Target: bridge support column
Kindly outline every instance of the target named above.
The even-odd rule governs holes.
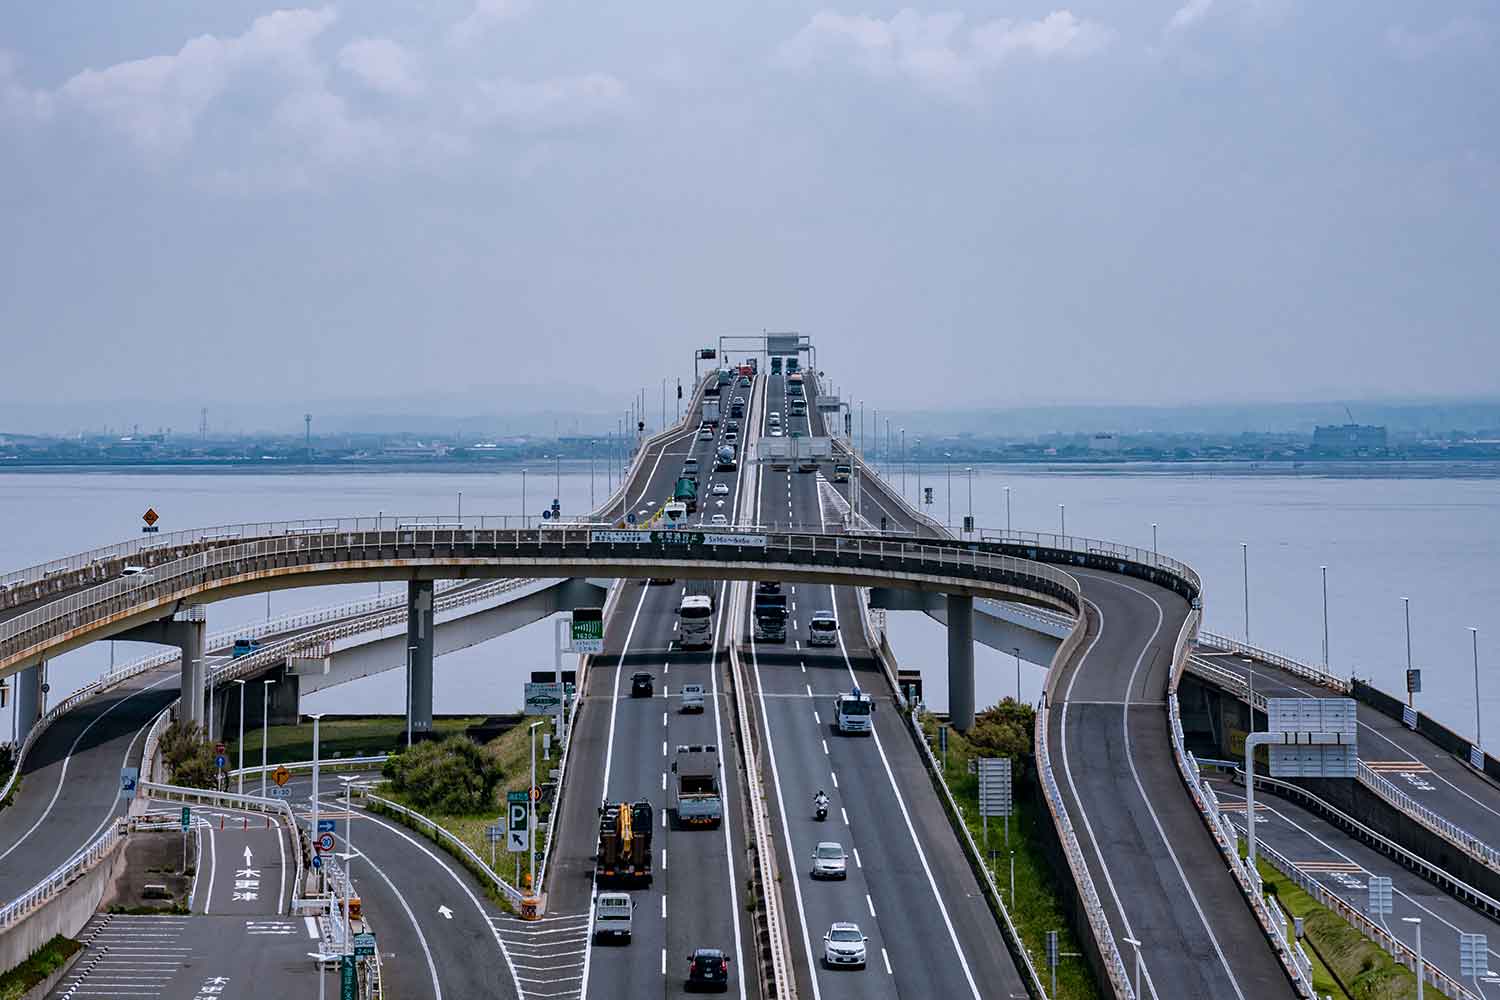
[[[410,664],[407,709],[410,728],[414,738],[429,734],[432,728],[434,636],[433,599],[433,580],[419,580],[408,582],[408,619],[407,652]]]
[[[15,738],[18,745],[23,742],[42,714],[42,701],[40,688],[42,684],[43,666],[40,662],[16,673],[16,731]]]
[[[966,732],[973,727],[975,718],[973,597],[950,594],[946,596],[947,637],[948,641],[948,677],[950,722],[957,731]]]
[[[178,718],[179,723],[204,725],[207,718],[205,699],[206,666],[204,662],[205,616],[201,605],[190,605],[182,610],[183,617],[170,617],[140,625],[111,637],[120,640],[145,642],[178,647],[180,654],[180,703]]]

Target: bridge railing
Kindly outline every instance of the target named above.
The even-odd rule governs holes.
[[[371,793],[365,793],[365,799],[378,805],[384,810],[401,817],[417,827],[429,830],[433,838],[441,841],[446,848],[456,852],[472,866],[476,872],[481,872],[488,877],[492,884],[512,905],[519,907],[523,896],[520,890],[503,879],[470,847],[440,824],[417,811],[393,801]]]
[[[125,819],[119,818],[101,834],[83,847],[29,890],[0,908],[0,932],[4,932],[21,921],[96,864],[114,851],[125,838],[127,826]]]
[[[1340,693],[1348,693],[1350,686],[1348,679],[1338,677],[1318,667],[1303,662],[1289,656],[1251,645],[1221,634],[1205,630],[1199,634],[1199,645],[1221,651],[1235,653],[1273,665],[1287,672]]]
[[[446,558],[490,561],[500,555],[543,557],[559,546],[563,558],[615,559],[621,546],[650,543],[659,547],[652,557],[688,556],[669,541],[674,532],[637,532],[642,539],[621,541],[616,534],[595,541],[598,529],[506,530],[439,526],[391,531],[332,531],[267,539],[195,554],[157,567],[154,571],[112,581],[70,595],[0,623],[0,659],[22,656],[57,635],[122,619],[190,597],[213,583],[326,562],[339,569],[392,560],[397,549],[446,549]],[[1060,597],[1076,609],[1080,594],[1076,581],[1065,571],[1028,559],[973,550],[945,540],[910,541],[858,534],[748,532],[715,528],[730,544],[704,544],[714,560],[775,561],[779,554],[807,556],[816,565],[819,556],[878,559],[884,569],[985,579],[1000,575]],[[733,539],[749,535],[743,544]]]

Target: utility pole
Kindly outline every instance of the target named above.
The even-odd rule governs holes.
[[[310,436],[310,427],[312,416],[310,413],[304,413],[306,461],[311,464],[312,459],[312,454]]]
[[[1412,665],[1409,598],[1401,597],[1404,609],[1405,628],[1406,662],[1407,675],[1408,707],[1413,707],[1413,695],[1410,681]]]
[[[1244,608],[1244,631],[1246,644],[1250,641],[1249,597],[1248,588],[1248,543],[1241,542],[1242,552],[1243,590]]]

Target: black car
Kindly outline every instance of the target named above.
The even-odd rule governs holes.
[[[757,584],[756,592],[760,594],[780,594],[782,590],[782,584],[778,581],[762,581]]]
[[[633,674],[631,678],[631,697],[652,697],[654,693],[654,679],[652,673],[641,671]]]
[[[689,969],[686,985],[686,990],[711,989],[720,992],[727,992],[729,959],[721,950],[714,948],[698,948],[689,958]]]

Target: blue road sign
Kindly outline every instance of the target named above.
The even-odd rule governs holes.
[[[215,756],[215,765],[217,769],[221,770],[225,769],[226,763],[226,758],[223,754]]]
[[[134,797],[139,776],[139,767],[122,767],[120,778],[120,798],[129,799]]]
[[[336,832],[336,820],[332,819],[324,819],[320,818],[318,821],[317,830],[318,834],[325,833],[332,833]]]
[[[320,869],[322,866],[322,862],[321,857],[314,855],[311,861],[311,866],[315,869]]]
[[[627,518],[626,519],[628,524],[632,524],[636,523],[636,515],[632,512],[627,514]]]
[[[542,513],[543,520],[549,520],[552,516],[552,511],[549,509],[544,509]]]

